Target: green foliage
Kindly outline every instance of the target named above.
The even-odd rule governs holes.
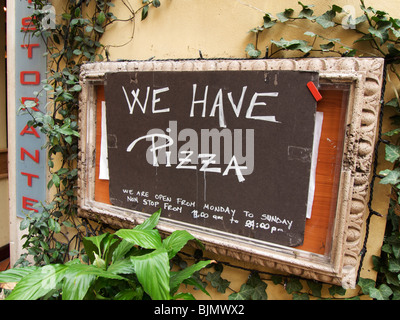
[[[35,265],[64,262],[84,252],[81,247],[81,241],[85,236],[101,232],[102,226],[94,228],[84,219],[78,219],[76,215],[77,211],[76,194],[78,171],[76,167],[78,152],[79,131],[77,118],[81,88],[79,81],[80,66],[84,63],[104,60],[104,56],[109,57],[108,49],[99,41],[107,27],[119,19],[110,11],[115,5],[110,1],[101,0],[69,1],[64,6],[65,11],[56,20],[52,29],[42,25],[48,12],[45,8],[52,3],[44,0],[32,0],[33,11],[32,20],[37,30],[26,36],[33,37],[42,37],[46,43],[47,50],[48,68],[47,78],[42,81],[43,85],[42,90],[35,93],[39,96],[46,94],[48,104],[39,108],[34,101],[26,101],[20,108],[20,113],[28,113],[33,117],[27,124],[39,129],[46,137],[46,144],[42,147],[47,149],[49,174],[50,178],[47,187],[55,197],[47,203],[35,205],[36,213],[32,211],[23,221],[20,226],[21,230],[28,230],[23,248],[27,249],[27,253],[21,256],[16,265],[28,265],[28,255],[33,257]],[[124,2],[131,15],[126,21],[130,21],[134,19],[137,12],[144,10],[143,6],[135,12]],[[65,227],[76,230],[71,237],[61,230]],[[160,1],[147,2],[146,5],[160,6]]]
[[[250,275],[246,283],[242,285],[239,292],[231,294],[229,297],[229,300],[267,300],[267,292],[266,294],[267,284],[263,281],[262,281],[258,273],[254,272],[250,274]]]
[[[155,228],[161,213],[160,209],[143,223],[132,229],[122,229],[114,234],[107,233],[96,236],[85,238],[84,245],[90,261],[88,265],[77,258],[64,264],[50,264],[40,267],[15,268],[0,273],[0,282],[17,282],[16,286],[8,296],[6,300],[29,300],[46,299],[81,300],[85,299],[102,300],[139,300],[146,299],[159,300],[182,299],[194,299],[193,295],[186,293],[177,293],[181,284],[185,283],[197,286],[207,293],[192,275],[214,261],[208,260],[198,262],[180,271],[170,271],[170,261],[183,246],[195,238],[185,231],[176,231],[163,240]]]
[[[394,98],[385,103],[385,107],[393,108],[397,113],[392,118],[393,124],[399,127],[383,134],[392,140],[385,142],[385,159],[393,164],[393,168],[384,170],[379,173],[381,179],[380,184],[391,184],[397,197],[391,202],[388,222],[381,257],[373,257],[375,268],[378,272],[378,280],[361,279],[358,283],[363,292],[376,300],[399,299],[400,263],[400,240],[398,218],[393,212],[395,207],[400,204],[400,149],[398,136],[400,132],[400,102],[398,89],[390,78],[393,76],[400,80],[400,75],[397,69],[400,62],[400,19],[392,17],[389,13],[370,7],[366,7],[364,1],[360,0],[360,7],[363,14],[358,17],[354,17],[339,6],[334,4],[325,12],[319,16],[314,15],[314,5],[306,5],[299,1],[300,8],[296,16],[296,10],[289,8],[275,15],[268,13],[264,15],[262,25],[251,29],[250,33],[255,34],[255,43],[248,44],[245,50],[250,58],[258,58],[263,54],[259,48],[259,37],[261,33],[271,32],[272,38],[277,35],[270,30],[276,25],[303,21],[302,28],[307,25],[311,28],[304,33],[305,39],[270,39],[270,44],[266,45],[266,59],[289,52],[296,54],[302,57],[318,54],[347,57],[360,56],[365,56],[365,44],[369,45],[370,51],[369,55],[378,56],[385,58],[387,70],[387,78],[391,85],[389,89],[393,90]],[[289,279],[285,284],[286,292],[293,294],[293,299],[307,299],[308,295],[300,291],[302,287],[301,283],[294,279]],[[345,30],[346,38],[352,33],[356,38],[352,47],[342,44],[341,39],[328,37],[332,31],[338,28]],[[335,286],[328,289],[332,296],[345,294],[345,289]],[[313,296],[320,297],[320,287],[308,281]],[[281,283],[275,276],[272,281],[276,284]],[[247,292],[249,287],[244,286],[242,291]]]
[[[392,17],[386,12],[369,7],[367,8],[362,0],[359,3],[364,14],[358,17],[354,17],[344,11],[342,7],[333,4],[331,8],[318,17],[314,15],[314,5],[305,5],[299,1],[300,10],[297,15],[295,10],[291,8],[287,8],[282,12],[276,14],[276,18],[270,13],[265,14],[263,18],[263,24],[251,29],[250,32],[256,35],[255,45],[248,45],[245,50],[251,59],[260,57],[262,53],[258,48],[258,41],[260,33],[267,32],[275,26],[284,23],[294,23],[300,20],[304,20],[310,23],[310,29],[317,30],[315,26],[311,26],[311,24],[316,24],[320,26],[325,34],[329,34],[331,28],[344,28],[361,36],[354,43],[369,41],[372,48],[378,52],[381,56],[391,56],[397,63],[399,58],[399,52],[398,39],[400,35],[400,20]],[[307,30],[304,34],[313,38],[312,43],[305,39],[286,40],[282,38],[279,40],[275,39],[271,39],[271,45],[267,46],[266,57],[270,58],[283,51],[299,51],[304,56],[308,56],[311,52],[329,53],[341,56],[353,56],[357,54],[359,50],[342,45],[340,39],[332,39]]]

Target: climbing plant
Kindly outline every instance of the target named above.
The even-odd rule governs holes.
[[[53,28],[49,29],[41,24],[48,13],[46,8],[50,3],[44,0],[35,0],[31,2],[34,9],[32,20],[38,30],[30,36],[43,37],[47,45],[48,75],[39,94],[47,94],[48,104],[38,113],[35,102],[27,101],[21,107],[21,112],[27,112],[32,116],[29,125],[40,129],[47,137],[48,166],[50,177],[47,188],[53,192],[51,202],[38,204],[41,210],[37,213],[28,214],[21,224],[21,229],[27,229],[23,246],[27,251],[16,264],[26,266],[31,255],[36,266],[54,263],[62,263],[77,256],[89,260],[80,244],[85,236],[103,234],[107,226],[90,222],[85,219],[77,218],[76,191],[79,130],[77,121],[78,99],[81,88],[79,81],[80,66],[86,62],[101,61],[109,58],[108,47],[101,43],[101,38],[109,26],[118,21],[132,23],[140,12],[140,20],[146,19],[153,8],[158,8],[161,4],[159,0],[142,0],[142,6],[135,10],[124,0],[120,2],[131,15],[128,19],[120,20],[112,12],[115,2],[100,0],[69,0],[64,5],[64,12],[58,16]],[[400,77],[397,67],[400,62],[400,20],[383,11],[368,7],[360,0],[362,15],[355,17],[336,4],[320,15],[314,15],[314,5],[306,5],[299,1],[298,9],[288,8],[274,15],[269,13],[260,18],[261,24],[249,30],[255,40],[244,49],[249,58],[267,58],[284,57],[289,54],[301,57],[320,55],[330,55],[347,57],[367,55],[385,57],[388,78],[395,97],[385,104],[400,112],[398,89],[393,80]],[[224,268],[240,268],[221,260],[206,269],[198,271],[193,275],[204,287],[210,285],[221,293],[229,293],[228,299],[268,299],[267,290],[268,285],[280,285],[295,299],[322,298],[322,283],[286,275],[280,275],[242,268],[250,274],[247,280],[238,290],[231,289],[229,280],[223,277]],[[396,203],[400,204],[397,196],[392,202],[390,218],[391,225],[387,232],[381,258],[374,257],[375,268],[379,271],[378,282],[361,278],[359,284],[362,290],[359,295],[367,294],[376,299],[399,299],[400,245],[398,218],[394,212]],[[381,182],[393,185],[396,194],[400,187],[400,170],[397,165],[400,159],[400,147],[395,140],[400,128],[384,134],[394,143],[386,142],[386,160],[396,164],[392,169],[380,173]],[[300,39],[288,39],[270,31],[280,25],[288,29],[290,25],[301,25],[305,32]],[[206,259],[201,250],[196,250],[193,255],[180,252],[172,259],[177,269],[186,269],[188,260],[200,261]],[[351,32],[355,38],[354,44],[344,44],[340,38],[331,38],[331,32],[340,29],[347,38]],[[347,291],[337,286],[329,286],[328,291],[331,298],[342,298]]]
[[[255,37],[255,41],[247,45],[245,51],[250,58],[260,58],[262,54],[260,40],[262,34],[268,33],[271,37],[268,43],[263,42],[265,50],[265,58],[282,57],[289,53],[302,57],[315,56],[339,56],[343,57],[366,56],[383,57],[385,61],[385,74],[388,85],[386,94],[394,98],[385,103],[385,107],[393,107],[397,115],[392,118],[396,128],[399,124],[399,118],[400,104],[398,83],[396,86],[395,80],[400,81],[400,76],[398,68],[400,63],[400,19],[393,17],[385,11],[366,6],[363,0],[360,0],[361,15],[357,17],[352,13],[339,6],[334,4],[321,15],[314,15],[314,5],[306,5],[299,1],[299,11],[289,8],[275,15],[267,13],[263,16],[262,24],[249,30]],[[392,141],[385,140],[380,137],[378,143],[385,142],[385,159],[394,164],[393,168],[381,171],[375,178],[381,179],[379,183],[392,185],[394,198],[390,203],[387,227],[381,257],[373,256],[374,269],[379,272],[377,281],[361,278],[358,283],[363,293],[369,295],[373,298],[383,300],[400,298],[400,239],[398,219],[399,210],[400,170],[399,166],[400,154],[400,147],[398,137],[400,129],[396,129],[381,134]],[[305,31],[301,39],[272,39],[277,35],[269,31],[279,24],[300,24],[300,20]],[[340,38],[331,38],[331,34],[339,34],[338,30],[344,32],[345,37],[355,36],[355,40],[352,45],[344,44]],[[295,292],[294,298],[308,298],[308,294],[302,291],[298,281],[295,290],[291,287],[288,291]],[[310,288],[314,296],[314,283]],[[343,294],[343,290],[339,289],[336,293]],[[371,214],[376,214],[370,207]]]
[[[22,237],[25,241],[23,247],[26,251],[17,262],[17,266],[29,264],[27,257],[31,256],[37,265],[62,262],[81,253],[81,243],[84,236],[102,233],[103,225],[94,226],[84,219],[77,219],[76,188],[78,171],[76,165],[78,154],[78,141],[79,137],[77,117],[78,113],[78,101],[81,88],[79,81],[80,66],[87,62],[102,61],[109,55],[108,48],[101,43],[101,38],[107,27],[118,21],[130,24],[140,11],[143,19],[147,18],[150,6],[156,8],[160,6],[160,1],[143,1],[142,7],[135,11],[126,1],[121,1],[131,15],[128,19],[120,20],[112,13],[113,1],[95,0],[72,0],[65,2],[62,14],[49,24],[51,3],[46,0],[34,0],[31,5],[33,10],[32,22],[37,30],[26,36],[43,38],[47,50],[48,74],[38,95],[46,94],[48,103],[39,109],[34,101],[26,101],[19,111],[29,113],[32,117],[28,125],[39,129],[47,138],[46,148],[48,155],[48,165],[50,177],[47,187],[53,196],[51,201],[34,205],[40,211],[28,214],[19,227],[28,232]],[[67,228],[72,228],[73,232],[69,233]]]

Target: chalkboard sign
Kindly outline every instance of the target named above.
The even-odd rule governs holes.
[[[111,72],[105,74],[105,86],[108,156],[109,189],[111,205],[148,213],[162,208],[162,217],[232,234],[287,246],[298,246],[303,243],[309,188],[316,108],[316,101],[307,85],[311,82],[318,86],[318,72],[281,71],[212,71],[178,72],[171,71]]]

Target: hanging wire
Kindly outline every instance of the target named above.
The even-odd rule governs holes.
[[[366,220],[366,225],[365,236],[363,246],[360,252],[360,262],[358,271],[357,276],[357,282],[358,282],[363,263],[367,250],[367,243],[369,235],[369,230],[370,222],[373,215],[381,217],[383,215],[373,209],[372,206],[374,190],[375,182],[376,178],[382,178],[382,175],[377,174],[378,156],[378,152],[379,148],[382,143],[389,144],[389,141],[382,139],[382,131],[384,111],[384,107],[385,103],[384,100],[384,96],[386,88],[387,78],[387,69],[390,62],[385,58],[384,62],[382,86],[381,90],[380,109],[378,121],[377,143],[376,143],[374,152],[373,167],[372,178],[370,183],[369,194],[369,200],[367,205],[369,212],[368,216]]]

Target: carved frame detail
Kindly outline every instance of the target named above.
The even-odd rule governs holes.
[[[367,214],[368,189],[376,136],[376,128],[380,110],[381,88],[384,63],[381,58],[308,58],[307,59],[233,60],[134,61],[91,63],[83,66],[81,72],[82,91],[80,97],[80,142],[78,192],[79,215],[91,219],[122,228],[131,227],[142,222],[149,215],[94,201],[95,165],[95,150],[96,96],[95,85],[103,82],[105,72],[153,71],[249,70],[293,70],[316,71],[320,73],[320,81],[344,83],[350,85],[350,94],[346,120],[346,131],[337,207],[334,223],[334,240],[329,258],[291,248],[279,246],[260,246],[203,232],[199,229],[187,227],[188,231],[204,243],[207,250],[220,255],[233,257],[241,261],[253,263],[306,278],[339,285],[348,288],[354,288],[360,261],[360,253],[364,238],[364,222]],[[161,232],[167,234],[180,228],[170,222],[160,220],[158,227]]]

